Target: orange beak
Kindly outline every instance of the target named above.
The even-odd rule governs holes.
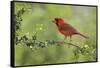
[[[56,23],[56,21],[54,20],[52,20],[52,23]]]

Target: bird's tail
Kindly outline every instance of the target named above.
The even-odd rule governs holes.
[[[90,38],[80,33],[75,33],[85,38]]]

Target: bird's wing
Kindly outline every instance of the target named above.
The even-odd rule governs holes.
[[[64,25],[63,23],[61,27],[60,25],[60,29],[66,31],[76,31],[75,28],[74,28],[69,24],[64,23]]]

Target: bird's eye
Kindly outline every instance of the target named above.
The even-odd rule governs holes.
[[[59,20],[55,18],[55,21],[57,21]]]

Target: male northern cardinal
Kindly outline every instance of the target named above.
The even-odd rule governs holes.
[[[69,37],[70,35],[70,39],[71,41],[71,36],[74,35],[79,35],[85,38],[89,38],[80,33],[74,28],[69,24],[64,22],[65,21],[61,18],[55,18],[52,22],[56,24],[58,28],[58,31],[65,36],[65,37],[64,41],[68,35]]]

